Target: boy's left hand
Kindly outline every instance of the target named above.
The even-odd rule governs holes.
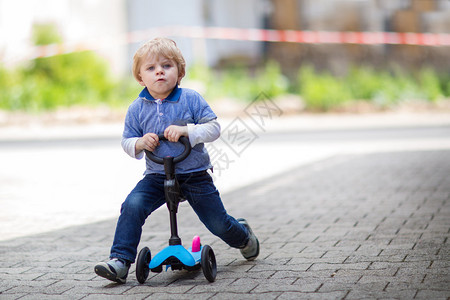
[[[178,141],[181,136],[185,136],[188,137],[188,131],[187,126],[183,126],[171,125],[167,127],[164,132],[164,136],[167,137],[165,138],[171,142],[178,142]]]

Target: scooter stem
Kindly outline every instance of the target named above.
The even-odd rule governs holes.
[[[177,224],[177,218],[176,216],[180,200],[181,190],[180,190],[178,182],[175,177],[174,158],[172,157],[163,157],[166,178],[164,182],[165,188],[164,187],[166,201],[169,211],[170,216],[170,220],[171,236],[169,240],[169,245],[181,245],[181,240],[178,235]]]
[[[175,170],[174,157],[173,157],[168,156],[163,158],[164,171],[165,171],[167,181],[175,178]]]

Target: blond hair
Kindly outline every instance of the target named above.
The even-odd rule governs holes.
[[[133,75],[138,82],[141,81],[140,72],[140,68],[143,60],[150,55],[161,55],[168,59],[175,61],[178,69],[179,82],[185,75],[185,67],[186,63],[181,52],[174,41],[170,39],[162,37],[158,37],[151,40],[147,42],[138,49],[135,54],[133,58],[133,64],[132,69]]]

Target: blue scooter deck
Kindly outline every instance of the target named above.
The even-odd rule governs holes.
[[[196,252],[192,252],[192,248],[187,249],[180,245],[172,245],[166,247],[151,259],[149,266],[150,269],[154,269],[162,265],[168,258],[173,257],[177,258],[182,264],[188,267],[192,267],[199,263],[201,259],[201,246],[200,251]]]

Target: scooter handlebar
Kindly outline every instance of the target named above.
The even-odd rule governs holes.
[[[179,155],[175,157],[174,156],[174,161],[173,161],[175,164],[180,162],[187,158],[191,151],[191,146],[188,138],[184,136],[181,136],[178,141],[179,142],[184,145],[184,151]],[[164,161],[162,157],[156,156],[153,152],[146,150],[145,151],[145,152],[148,158],[154,162],[160,164],[164,164]],[[159,134],[158,137],[160,141],[167,141],[167,138],[163,135],[165,134]]]

